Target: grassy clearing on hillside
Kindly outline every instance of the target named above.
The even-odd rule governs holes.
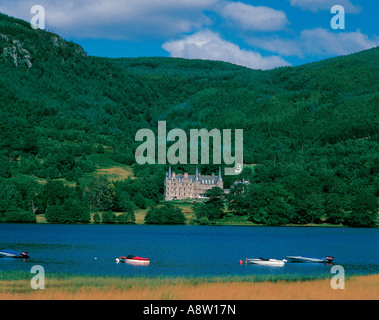
[[[135,179],[133,171],[131,167],[129,166],[124,166],[120,165],[118,166],[114,166],[110,168],[100,168],[96,170],[96,173],[106,176],[109,180],[114,181],[121,181],[129,178]]]
[[[135,179],[132,167],[128,165],[124,165],[113,161],[110,157],[110,152],[108,151],[103,154],[92,154],[87,156],[87,159],[91,161],[96,167],[96,171],[89,173],[84,173],[80,181],[82,185],[87,185],[95,175],[99,174],[104,176],[111,181],[121,181],[129,178]],[[26,183],[30,181],[37,182],[43,185],[47,183],[47,180],[43,178],[40,178],[34,175],[20,173],[17,169],[12,169],[12,179],[20,183]],[[71,187],[75,187],[76,183],[72,181],[67,181],[65,178],[53,179],[63,181],[64,184]]]
[[[92,154],[87,157],[87,159],[94,163],[97,169],[91,173],[84,174],[80,181],[83,184],[89,184],[89,182],[94,175],[98,174],[106,176],[110,181],[121,181],[130,178],[134,179],[135,178],[132,167],[130,166],[117,163],[110,158],[109,153],[103,154]]]

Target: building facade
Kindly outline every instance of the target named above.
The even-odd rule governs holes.
[[[218,176],[213,175],[201,175],[198,171],[198,167],[196,167],[196,171],[195,175],[190,175],[186,172],[183,174],[178,175],[171,171],[171,165],[164,181],[165,187],[165,200],[167,201],[179,199],[200,199],[205,198],[204,193],[208,190],[214,187],[218,187],[223,189],[223,182],[221,172],[221,168],[219,168]]]

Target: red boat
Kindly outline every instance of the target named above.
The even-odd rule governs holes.
[[[118,258],[116,258],[116,262],[121,262],[135,264],[139,264],[146,265],[150,264],[150,259],[136,256],[130,255],[126,256],[121,256]]]

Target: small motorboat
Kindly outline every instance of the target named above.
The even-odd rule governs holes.
[[[299,256],[286,256],[286,257],[290,262],[307,263],[332,263],[333,261],[333,257],[329,256],[328,256],[324,258],[311,257]]]
[[[141,265],[146,265],[150,264],[150,259],[136,256],[131,255],[125,256],[121,256],[115,259],[117,263],[121,262],[134,264]]]
[[[288,260],[283,259],[283,260],[272,259],[258,258],[259,259],[246,258],[245,264],[253,264],[271,266],[284,266],[287,261]]]
[[[18,258],[25,259],[29,258],[28,252],[24,251],[16,251],[9,249],[4,249],[0,251],[0,257],[5,258]]]

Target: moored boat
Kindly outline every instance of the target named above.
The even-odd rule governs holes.
[[[328,256],[324,258],[311,257],[301,256],[286,256],[286,257],[290,262],[307,263],[332,263],[334,257]]]
[[[18,258],[25,259],[29,258],[28,252],[24,251],[16,251],[9,249],[4,249],[0,251],[0,257],[7,258]]]
[[[272,259],[258,258],[246,258],[245,264],[250,264],[264,265],[271,266],[284,266],[287,261],[288,260],[283,259],[283,260]]]
[[[121,262],[135,264],[146,265],[150,264],[150,259],[136,256],[130,255],[126,256],[121,256],[117,258],[116,259],[116,263]]]

